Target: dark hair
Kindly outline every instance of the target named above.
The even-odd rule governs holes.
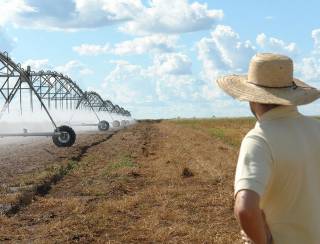
[[[276,107],[280,106],[282,105],[276,104],[269,104],[259,103],[262,105],[266,108],[268,109],[272,109]]]

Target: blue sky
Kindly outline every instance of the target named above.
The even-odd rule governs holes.
[[[11,57],[25,66],[29,65],[35,70],[48,69],[66,73],[85,90],[95,90],[105,98],[130,110],[135,118],[207,117],[216,116],[245,116],[250,114],[247,103],[237,102],[220,91],[214,82],[218,75],[230,73],[246,73],[251,56],[258,52],[277,52],[291,56],[295,63],[295,75],[320,89],[320,26],[318,10],[320,5],[317,1],[256,1],[252,0],[234,1],[147,0],[0,0],[0,50],[9,52]],[[308,114],[319,114],[320,103],[315,103],[302,107],[302,111]]]

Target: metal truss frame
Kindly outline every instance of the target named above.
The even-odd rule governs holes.
[[[16,64],[8,55],[6,52],[2,53],[0,51],[0,100],[5,101],[0,111],[0,119],[5,111],[10,112],[10,105],[13,99],[18,96],[21,113],[23,109],[22,102],[22,98],[25,92],[30,93],[30,107],[32,112],[34,108],[34,98],[40,102],[41,107],[48,116],[55,129],[55,135],[60,132],[58,126],[50,113],[50,109],[63,110],[78,110],[93,111],[100,124],[101,121],[97,112],[106,112],[110,115],[114,113],[131,118],[130,112],[124,109],[108,100],[103,100],[101,96],[96,92],[92,91],[87,92],[82,90],[71,78],[60,73],[51,71],[43,71],[37,72],[31,71],[30,66],[26,70],[22,68],[20,64]],[[50,133],[42,133],[47,136]],[[1,134],[0,137],[5,135]]]

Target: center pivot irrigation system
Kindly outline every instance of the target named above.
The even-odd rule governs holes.
[[[107,115],[111,117],[113,127],[126,126],[131,118],[130,112],[108,100],[104,100],[98,93],[90,91],[84,91],[69,77],[57,72],[47,71],[33,72],[28,65],[27,70],[23,69],[20,64],[13,62],[6,52],[4,53],[0,52],[0,107],[0,120],[5,112],[9,112],[14,98],[18,102],[13,105],[18,106],[21,113],[26,106],[25,101],[27,96],[28,102],[28,109],[34,112],[34,104],[36,100],[40,103],[41,111],[45,112],[50,120],[54,128],[54,132],[44,132],[30,133],[26,130],[22,133],[1,133],[0,137],[23,136],[51,136],[55,145],[59,147],[69,147],[73,145],[76,139],[76,134],[71,126],[97,126],[100,131],[107,131],[110,126],[108,122],[101,117]],[[74,111],[79,111],[94,114],[97,123],[78,123],[58,126],[56,121],[52,115],[52,110],[59,111],[69,111],[70,116],[74,117]],[[112,114],[122,118],[121,122],[113,118]]]

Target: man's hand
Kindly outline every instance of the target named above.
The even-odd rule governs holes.
[[[253,191],[247,190],[243,190],[238,192],[236,196],[235,207],[235,215],[243,231],[242,238],[247,244],[251,243],[258,244],[267,244],[272,243],[272,238],[270,230],[266,221],[264,212],[260,210],[259,205],[260,198],[258,194]]]
[[[254,244],[252,241],[246,234],[242,229],[240,233],[241,234],[241,238],[244,242],[244,244]]]
[[[241,239],[243,240],[244,244],[254,244],[254,243],[247,235],[243,230],[240,231]],[[270,231],[269,228],[266,230],[267,234],[267,244],[271,244],[273,243],[273,239]]]
[[[261,212],[263,219],[265,227],[265,231],[267,236],[267,244],[271,244],[273,243],[273,239],[270,229],[266,220],[266,218],[265,214],[263,210],[261,210]]]

